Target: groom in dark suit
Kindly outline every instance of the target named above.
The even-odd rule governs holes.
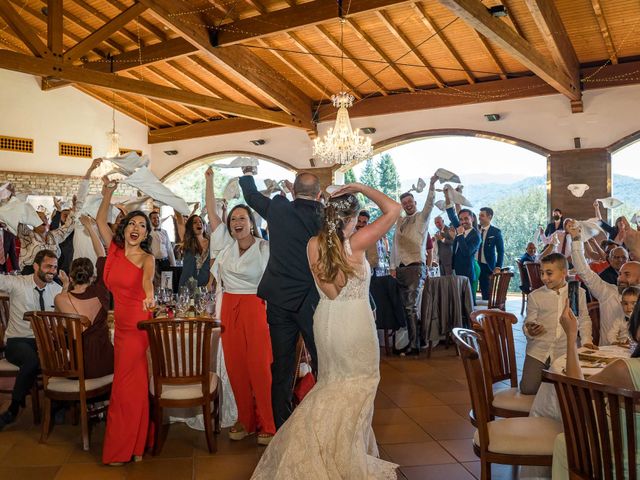
[[[446,211],[452,225],[456,230],[456,236],[452,247],[453,255],[453,268],[456,275],[468,277],[471,284],[476,280],[473,260],[478,251],[481,241],[480,235],[477,230],[473,228],[472,212],[467,209],[462,209],[457,215],[453,205],[447,205]],[[474,296],[474,304],[475,302],[475,293]]]
[[[491,224],[494,213],[490,207],[484,207],[480,209],[479,217],[479,231],[481,239],[481,244],[477,256],[480,268],[479,286],[483,300],[489,300],[490,290],[490,276],[494,273],[499,273],[503,265],[504,253],[504,243],[501,230]]]
[[[295,357],[298,335],[302,334],[306,346],[312,357],[314,372],[317,366],[317,357],[313,334],[313,317],[319,298],[308,263],[307,246],[309,239],[317,234],[321,226],[323,207],[319,201],[321,192],[318,178],[314,174],[302,173],[297,176],[292,187],[294,200],[290,202],[285,196],[278,195],[271,199],[258,192],[252,175],[245,175],[239,179],[245,201],[268,223],[270,251],[270,257],[257,291],[258,296],[267,302],[267,318],[269,323],[273,357],[272,370],[272,402],[276,427],[282,426],[292,412],[292,399],[296,368]]]

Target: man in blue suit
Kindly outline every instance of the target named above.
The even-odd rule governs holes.
[[[467,209],[462,209],[457,215],[454,206],[449,200],[448,191],[445,190],[446,203],[447,205],[446,211],[452,225],[456,230],[456,236],[452,247],[453,255],[453,268],[456,275],[468,277],[471,284],[475,280],[475,276],[473,260],[478,251],[481,241],[478,231],[473,228],[472,212]]]
[[[504,254],[504,242],[500,229],[491,225],[494,212],[490,207],[484,207],[480,209],[479,217],[481,243],[477,256],[480,268],[479,286],[483,300],[489,300],[490,290],[490,274],[500,272],[503,264]]]

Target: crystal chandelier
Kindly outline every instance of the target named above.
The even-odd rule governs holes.
[[[316,159],[328,164],[338,164],[345,165],[353,162],[358,163],[371,157],[373,153],[373,148],[371,139],[360,135],[359,129],[353,130],[350,121],[347,109],[353,105],[354,96],[345,92],[341,92],[331,97],[333,105],[338,109],[336,121],[334,126],[328,130],[327,134],[322,138],[315,138],[313,148],[313,154]]]

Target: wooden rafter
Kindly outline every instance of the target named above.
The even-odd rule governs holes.
[[[617,52],[612,39],[610,31],[600,0],[591,0],[591,5],[598,24],[606,48],[612,64],[618,64],[618,59]]]
[[[188,92],[143,81],[124,78],[114,75],[90,71],[81,68],[69,66],[47,59],[40,59],[0,49],[0,68],[36,75],[47,76],[53,76],[65,80],[98,86],[112,90],[127,92],[147,97],[174,102],[186,105],[206,108],[232,115],[244,117],[286,126],[299,126],[297,119],[285,112],[268,110],[238,103],[209,96]]]
[[[501,3],[507,9],[508,15],[502,18],[504,22],[508,24],[519,36],[526,40],[527,38],[524,33],[524,32],[520,26],[519,22],[516,18],[513,11],[512,6],[512,0],[498,0],[498,3]]]
[[[44,57],[50,53],[45,44],[36,33],[18,14],[11,3],[7,1],[0,1],[0,14],[11,29],[16,35],[29,49],[35,56]]]
[[[351,26],[360,39],[367,43],[388,65],[402,80],[410,91],[415,91],[416,87],[410,78],[395,64],[394,60],[389,57],[358,24],[357,22],[352,19],[347,19],[347,24]]]
[[[311,100],[302,92],[268,64],[254,53],[240,46],[235,46],[223,49],[212,47],[209,32],[203,18],[192,13],[185,15],[175,15],[180,12],[173,0],[141,0],[161,22],[180,33],[183,37],[207,54],[231,73],[258,90],[286,112],[290,113],[297,126],[309,129],[313,128],[311,116]]]
[[[62,0],[48,0],[47,29],[47,48],[55,55],[59,55],[63,53],[63,4]]]
[[[435,84],[439,87],[443,87],[444,83],[439,74],[431,67],[430,63],[426,58],[416,47],[402,30],[396,25],[385,11],[376,11],[378,17],[389,31],[396,37],[407,51],[411,51],[416,58],[420,61]]]
[[[260,15],[267,13],[267,9],[259,2],[256,0],[245,0],[247,4],[256,10]]]
[[[294,32],[286,34],[302,52],[308,54],[309,58],[322,67],[340,83],[347,87],[356,99],[362,98],[362,94],[358,91],[356,86],[349,81],[321,56],[316,54],[310,46],[305,42]]]
[[[534,73],[572,100],[581,100],[580,85],[575,83],[564,71],[548,60],[533,46],[505,24],[491,15],[480,0],[438,0],[472,27],[494,42]]]
[[[207,81],[191,71],[187,71],[184,67],[174,60],[169,60],[167,63],[168,66],[172,68],[172,71],[181,76],[197,84],[202,88],[215,96],[219,98],[228,99],[222,92],[210,85]]]
[[[258,39],[257,42],[262,46],[269,49],[270,53],[283,63],[295,73],[299,76],[301,80],[306,82],[311,87],[323,98],[327,92],[326,87],[321,86],[319,82],[314,77],[304,70],[292,60],[288,58],[282,53],[277,50],[272,48],[264,39]]]
[[[321,25],[316,25],[315,28],[324,37],[329,41],[329,43],[339,50],[344,55],[348,57],[348,61],[352,63],[368,78],[370,82],[376,86],[379,92],[383,95],[388,95],[386,88],[375,75],[370,72],[361,61],[357,59],[355,55],[351,52],[336,38],[329,32],[327,28]]]
[[[102,12],[100,9],[96,8],[89,4],[84,0],[72,0],[82,8],[102,21],[102,22],[107,23],[111,21],[112,17]],[[138,35],[127,29],[123,27],[116,33],[121,35],[128,39],[128,41],[138,44],[139,40]]]
[[[421,22],[425,25],[430,32],[439,42],[443,48],[460,68],[462,73],[470,85],[477,82],[456,50],[447,38],[441,28],[438,27],[427,11],[426,7],[423,4],[417,3],[413,4],[413,8]]]
[[[125,25],[134,19],[147,9],[145,5],[137,3],[117,16],[112,20],[105,24],[79,43],[65,52],[65,60],[72,61],[81,57],[82,55],[109,38],[113,34],[121,29]]]
[[[233,45],[252,38],[258,38],[281,32],[288,32],[306,26],[315,25],[338,17],[337,1],[319,0],[313,0],[309,2],[263,14],[257,17],[253,17],[237,21],[226,25],[218,32],[217,39],[219,46]],[[377,10],[395,5],[411,3],[406,0],[349,0],[347,18],[364,12]]]
[[[150,33],[156,36],[159,40],[164,41],[168,39],[166,31],[147,20],[142,15],[138,20],[141,27],[142,27]],[[110,4],[116,8],[122,11],[126,10],[128,6],[118,0],[105,0]]]
[[[479,41],[488,58],[490,59],[496,69],[496,73],[501,79],[506,80],[507,78],[506,72],[504,68],[498,58],[488,40],[482,34],[478,32],[474,29],[472,29]]]
[[[154,144],[185,139],[204,137],[255,130],[259,130],[273,127],[273,125],[259,121],[237,118],[231,118],[227,119],[194,123],[187,126],[163,128],[149,131],[148,138],[149,144]]]

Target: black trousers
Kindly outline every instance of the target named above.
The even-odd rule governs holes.
[[[480,267],[479,283],[479,287],[481,292],[481,296],[483,300],[489,300],[490,292],[490,277],[493,272],[486,263],[479,263]]]
[[[35,338],[9,338],[6,343],[5,354],[6,359],[11,363],[19,367],[12,394],[12,401],[22,402],[31,389],[39,371],[40,367]]]
[[[396,278],[406,317],[409,340],[408,348],[415,349],[420,349],[418,328],[420,324],[419,320],[420,310],[419,300],[420,300],[420,292],[422,291],[426,277],[426,264],[411,264],[413,265],[399,266],[396,270]]]
[[[317,371],[317,355],[313,332],[313,316],[318,300],[316,295],[309,295],[297,312],[291,312],[275,305],[271,302],[267,302],[267,315],[270,331],[273,359],[271,367],[272,375],[272,404],[276,428],[280,428],[292,413],[293,407],[292,402],[296,368],[296,347],[299,333],[301,334],[312,359],[314,373]]]

